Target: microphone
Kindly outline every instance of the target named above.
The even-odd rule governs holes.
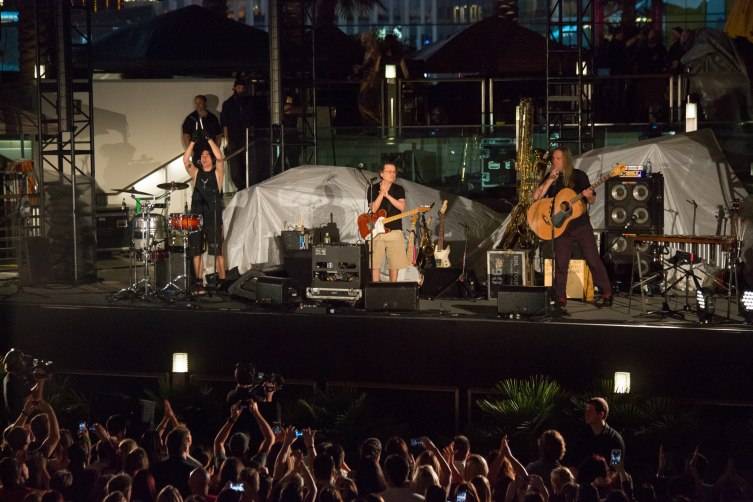
[[[685,201],[694,206],[697,206],[697,202],[695,200],[692,199],[688,200]]]

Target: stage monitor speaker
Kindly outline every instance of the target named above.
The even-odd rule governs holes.
[[[256,298],[257,291],[256,287],[257,279],[263,275],[262,271],[252,269],[246,272],[227,289],[231,296],[242,298],[255,301],[257,297]]]
[[[616,230],[643,233],[663,234],[664,208],[664,183],[663,176],[659,173],[645,178],[618,177],[609,179],[606,183],[605,226],[607,230]]]
[[[257,277],[256,284],[256,302],[261,304],[272,305],[285,305],[298,301],[300,297],[297,290],[289,278],[265,276]]]
[[[548,312],[549,297],[548,288],[541,286],[501,286],[498,291],[497,300],[498,314],[503,317],[517,318],[530,316],[543,315]]]
[[[372,283],[367,285],[365,289],[365,309],[368,311],[416,311],[418,308],[418,284],[414,282],[399,282],[395,283]]]

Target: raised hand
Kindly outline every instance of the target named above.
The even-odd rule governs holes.
[[[315,436],[317,431],[310,428],[306,428],[302,430],[303,434],[303,438],[307,451],[312,450],[314,446]]]
[[[499,453],[504,457],[511,457],[512,453],[507,439],[507,435],[503,435],[500,442]]]

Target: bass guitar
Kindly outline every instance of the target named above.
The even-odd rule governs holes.
[[[440,218],[438,239],[433,253],[437,268],[450,268],[451,264],[449,259],[450,249],[449,245],[445,248],[444,242],[445,226],[445,218],[448,204],[448,200],[444,200],[442,206],[439,211]]]
[[[402,219],[402,218],[429,211],[434,204],[420,206],[414,209],[389,217],[383,208],[378,211],[370,214],[366,213],[360,214],[357,219],[358,230],[361,238],[368,240],[381,234],[391,231],[383,225],[385,224]]]
[[[570,188],[562,188],[554,198],[542,198],[532,204],[527,211],[527,222],[531,230],[542,240],[551,240],[552,237],[557,238],[564,233],[570,221],[579,217],[587,210],[582,193],[577,193]],[[590,186],[596,188],[610,178],[621,175],[626,169],[626,164],[618,164],[612,168],[610,172],[601,177]]]

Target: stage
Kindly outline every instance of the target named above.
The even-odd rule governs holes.
[[[611,378],[615,371],[631,371],[633,391],[687,398],[736,401],[750,399],[739,392],[753,381],[753,329],[743,323],[734,304],[730,321],[717,316],[710,324],[700,324],[694,311],[682,312],[683,320],[644,314],[637,294],[628,313],[628,296],[618,295],[612,307],[602,309],[577,301],[568,302],[569,317],[542,316],[530,319],[511,320],[498,318],[496,301],[445,298],[421,301],[417,312],[371,312],[337,303],[325,312],[298,309],[294,306],[265,306],[219,294],[202,296],[191,303],[135,300],[110,301],[111,294],[125,285],[111,278],[92,284],[77,286],[18,287],[17,281],[7,279],[0,284],[0,321],[3,327],[1,347],[16,347],[42,358],[54,360],[59,370],[151,374],[169,371],[172,352],[189,352],[192,373],[228,378],[236,361],[251,361],[266,371],[280,372],[290,380],[378,385],[444,387],[462,390],[489,388],[502,378],[544,374],[552,377],[571,390],[586,389],[600,378]],[[658,310],[662,298],[649,296],[645,311]],[[717,298],[716,313],[726,315],[726,300]],[[685,297],[676,297],[670,305],[681,310]]]

